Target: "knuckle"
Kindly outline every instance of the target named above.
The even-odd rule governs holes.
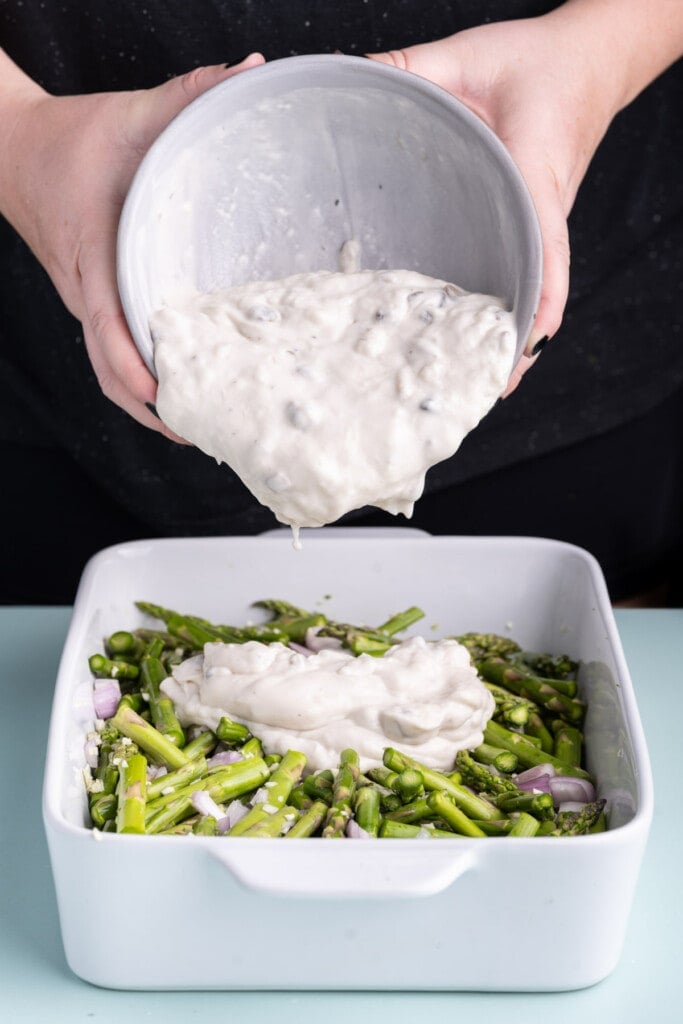
[[[204,86],[206,78],[206,70],[203,66],[192,70],[181,76],[179,82],[184,95],[189,99],[195,98],[202,90]]]

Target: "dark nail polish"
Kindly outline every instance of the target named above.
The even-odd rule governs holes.
[[[159,415],[156,408],[154,404],[150,402],[146,402],[145,405],[148,410],[156,417],[160,419]]]
[[[549,337],[546,336],[538,340],[531,351],[530,355],[533,357],[539,354],[544,348],[549,341]]]

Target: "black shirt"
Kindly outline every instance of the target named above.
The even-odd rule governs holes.
[[[569,221],[572,255],[571,292],[562,328],[515,394],[497,405],[452,459],[429,472],[429,491],[546,453],[608,430],[651,409],[682,386],[683,370],[681,242],[683,238],[683,198],[681,106],[683,69],[679,61],[616,118],[589,169]],[[433,40],[482,22],[540,14],[558,5],[530,0],[506,0],[421,3],[417,0],[349,0],[340,5],[289,0],[197,0],[180,4],[155,0],[42,3],[37,0],[0,0],[0,44],[20,66],[50,92],[62,94],[148,87],[199,64],[233,63],[255,49],[272,59],[295,54],[335,51],[359,54]],[[233,474],[194,449],[176,446],[137,424],[101,395],[86,355],[80,325],[66,312],[49,279],[11,228],[0,219],[0,438],[20,443],[59,446],[68,450],[93,482],[157,531],[168,534],[249,532],[273,525],[272,515],[260,507]]]

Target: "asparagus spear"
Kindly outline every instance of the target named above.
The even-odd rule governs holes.
[[[190,760],[179,768],[156,777],[147,784],[147,801],[151,802],[170,793],[176,794],[189,784],[202,778],[207,773],[207,764],[204,757],[197,757]]]
[[[301,782],[293,788],[288,798],[288,802],[291,806],[295,807],[301,812],[308,810],[315,801],[306,794],[303,784]]]
[[[111,720],[112,725],[123,734],[131,739],[157,762],[171,769],[180,767],[190,760],[179,748],[160,732],[146,721],[131,708],[119,706],[115,715]]]
[[[496,722],[488,721],[484,731],[484,738],[487,743],[512,751],[517,755],[521,764],[526,767],[549,763],[553,765],[559,774],[571,775],[575,777],[590,779],[589,773],[580,767],[571,765],[561,761],[553,755],[545,752],[531,742],[529,738],[520,734],[512,732]]]
[[[380,822],[380,791],[373,785],[360,787],[355,794],[354,807],[354,815],[357,823],[370,837],[377,838]]]
[[[555,680],[567,680],[574,676],[578,668],[578,663],[570,658],[565,654],[553,655],[523,650],[515,655],[515,659],[521,661],[531,668],[536,675]],[[566,695],[575,696],[574,692]]]
[[[399,774],[384,766],[378,766],[370,768],[367,774],[372,781],[380,785],[393,790],[393,786]]]
[[[240,745],[245,743],[250,737],[250,732],[248,728],[241,723],[235,722],[227,716],[220,717],[218,725],[215,730],[215,734],[219,740],[230,745]]]
[[[427,801],[433,815],[437,816],[442,819],[457,833],[472,837],[483,837],[487,834],[477,825],[467,815],[455,802],[452,796],[441,790],[434,790],[429,795]]]
[[[576,766],[581,764],[582,757],[583,735],[580,730],[560,720],[554,720],[551,724],[554,734],[554,753],[556,757],[569,764]]]
[[[388,820],[403,822],[412,824],[428,820],[435,815],[427,796],[423,796],[392,811],[386,813],[384,817]]]
[[[98,794],[91,798],[89,806],[90,814],[95,827],[103,830],[106,822],[115,821],[118,803],[118,799],[115,792],[110,793]]]
[[[278,837],[294,825],[300,816],[296,808],[285,805],[272,814],[268,814],[245,831],[242,835],[252,838]]]
[[[286,805],[293,787],[298,783],[306,763],[306,755],[289,749],[270,777],[257,792],[252,801],[253,805],[263,804],[265,809],[279,810],[282,806]]]
[[[113,659],[121,658],[126,661],[130,662],[137,661],[142,655],[144,649],[144,645],[139,637],[129,631],[123,630],[112,633],[105,641],[105,650],[108,656]]]
[[[209,755],[215,749],[217,742],[217,738],[213,732],[209,730],[197,734],[194,739],[186,743],[183,750],[187,757],[191,759],[203,758]]]
[[[502,819],[491,821],[486,821],[478,820],[474,822],[488,837],[501,837],[509,834],[513,826],[514,822],[512,818],[500,818]]]
[[[352,803],[354,798],[359,770],[359,760],[357,751],[347,748],[341,752],[340,763],[334,786],[332,803],[327,813],[322,834],[324,838],[340,838],[344,836],[346,826],[352,814]]]
[[[482,743],[472,751],[472,756],[481,763],[491,765],[501,772],[508,774],[515,772],[518,766],[518,759],[516,755],[510,751],[505,750],[501,748],[494,747],[486,743]]]
[[[555,828],[547,834],[553,836],[581,835],[586,833],[598,824],[603,813],[606,802],[604,798],[585,804],[581,811],[573,812],[558,812],[555,817]]]
[[[159,657],[162,646],[161,641],[156,640],[151,642],[147,652],[142,659],[140,667],[140,681],[141,691],[146,698],[148,702],[154,726],[174,745],[182,748],[186,742],[184,732],[175,713],[173,702],[161,692],[160,685],[167,677],[167,671]]]
[[[488,681],[504,687],[541,705],[570,723],[576,724],[582,720],[585,712],[585,704],[574,698],[570,698],[561,693],[548,682],[530,674],[525,674],[501,658],[487,658],[478,664],[478,671]]]
[[[286,834],[284,838],[301,838],[311,836],[315,834],[321,826],[325,819],[328,809],[327,805],[321,801],[314,801],[308,809],[303,813]]]
[[[265,808],[263,804],[258,804],[253,807],[228,830],[227,836],[232,838],[243,835],[254,825],[268,817],[269,813]]]
[[[196,835],[205,835],[214,836],[218,834],[218,830],[216,818],[210,815],[200,815],[198,819],[194,824],[192,828],[192,833]]]
[[[538,818],[525,812],[520,812],[512,827],[507,834],[514,837],[527,837],[534,836],[538,833],[540,826]]]
[[[409,768],[413,768],[420,772],[423,778],[425,789],[446,792],[465,813],[472,818],[493,820],[499,817],[498,810],[487,801],[471,792],[463,786],[456,783],[443,774],[430,769],[406,755],[392,748],[386,748],[384,752],[384,765],[398,772]]]
[[[138,678],[139,674],[139,669],[137,665],[122,659],[111,659],[100,653],[95,653],[89,657],[89,667],[94,676],[98,678],[109,678],[134,680]]]
[[[534,712],[529,717],[525,730],[526,736],[537,738],[540,742],[541,749],[548,753],[553,753],[555,747],[554,738],[547,728],[543,719],[538,712]]]
[[[497,806],[505,813],[524,812],[542,820],[552,820],[554,815],[553,806],[553,799],[550,793],[517,792],[501,794],[496,800]]]
[[[436,828],[408,824],[389,820],[385,818],[380,825],[379,838],[400,839],[418,838],[423,839],[454,839],[459,838],[458,834]]]
[[[483,764],[476,761],[468,751],[458,751],[454,762],[461,773],[464,784],[471,786],[478,791],[483,791],[495,795],[512,792],[519,793],[518,789],[514,782],[507,777],[497,775],[492,772]]]
[[[424,781],[421,773],[413,768],[408,768],[397,775],[392,787],[404,803],[408,803],[424,792]]]
[[[327,806],[332,802],[334,789],[334,775],[330,770],[326,770],[307,776],[303,783],[304,790],[307,796],[313,800],[325,802]]]
[[[425,612],[418,607],[412,606],[404,611],[394,615],[388,620],[377,628],[377,632],[392,635],[403,631],[416,622],[424,618]]]
[[[239,751],[244,759],[247,760],[253,758],[263,759],[264,754],[262,745],[259,739],[255,737],[251,737],[240,747]]]
[[[116,832],[121,833],[144,834],[145,828],[146,781],[147,760],[142,754],[134,753],[121,762],[119,769],[119,778],[117,790]]]
[[[472,659],[475,663],[489,657],[504,656],[518,652],[520,648],[518,644],[509,638],[490,633],[467,633],[454,638],[469,650]]]

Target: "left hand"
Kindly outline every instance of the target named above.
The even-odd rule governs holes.
[[[583,52],[562,19],[549,16],[483,25],[437,41],[370,57],[428,78],[460,99],[487,123],[506,145],[526,181],[538,213],[543,243],[543,284],[535,323],[524,355],[514,370],[504,395],[509,394],[534,361],[529,355],[540,338],[552,337],[560,326],[568,295],[570,258],[567,218],[585,171],[616,110],[602,82],[601,64],[595,60],[591,51]]]

